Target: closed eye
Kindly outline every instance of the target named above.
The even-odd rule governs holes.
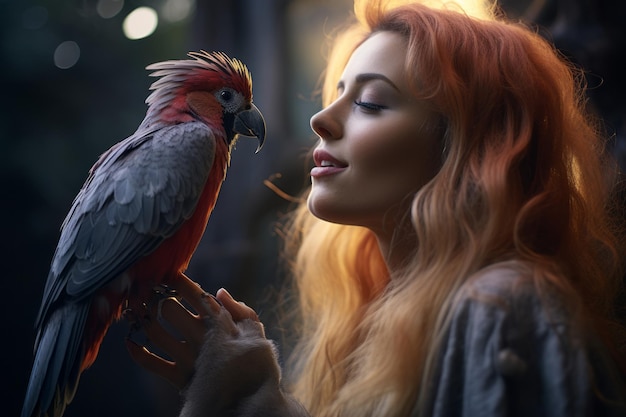
[[[354,104],[366,110],[371,111],[378,111],[383,110],[388,108],[387,106],[381,105],[375,103],[359,101],[360,100],[355,100]]]

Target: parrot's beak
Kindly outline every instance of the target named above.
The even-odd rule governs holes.
[[[233,132],[245,136],[257,138],[259,143],[256,152],[257,152],[262,148],[265,138],[265,132],[266,130],[264,118],[258,108],[251,102],[249,110],[242,111],[236,114],[233,127]]]

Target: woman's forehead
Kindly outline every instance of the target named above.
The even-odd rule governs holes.
[[[342,75],[342,81],[346,82],[354,79],[360,74],[366,73],[371,74],[381,74],[392,80],[397,84],[403,82],[405,77],[404,70],[404,66],[406,58],[406,41],[401,35],[391,32],[379,32],[374,34],[362,43],[352,54],[346,66]]]

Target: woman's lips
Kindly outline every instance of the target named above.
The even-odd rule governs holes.
[[[310,173],[311,177],[317,178],[321,177],[335,174],[340,172],[344,170],[348,165],[332,156],[331,154],[326,151],[321,149],[316,149],[313,154],[313,158],[316,166],[312,168]]]

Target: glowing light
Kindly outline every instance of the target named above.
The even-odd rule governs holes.
[[[170,22],[174,22],[181,21],[187,18],[195,7],[195,0],[166,0],[163,5],[161,9],[161,14],[164,19]]]
[[[124,5],[124,0],[98,0],[96,10],[99,16],[105,19],[111,18],[117,15],[122,9]]]
[[[68,69],[74,66],[78,61],[80,57],[80,48],[76,42],[72,41],[65,41],[60,44],[56,47],[53,57],[54,63],[58,68],[63,69]]]
[[[151,35],[155,31],[158,24],[158,16],[155,10],[149,7],[139,7],[128,14],[124,20],[123,25],[123,30],[126,37],[132,40],[141,39]]]
[[[445,9],[463,12],[476,18],[488,20],[493,18],[494,7],[497,2],[494,0],[421,0],[420,3],[436,9]],[[391,0],[384,2],[385,9],[391,9],[413,2],[409,0]],[[355,9],[356,15],[362,19],[364,15],[363,12],[364,6],[366,2],[361,1],[359,2],[355,2]]]

